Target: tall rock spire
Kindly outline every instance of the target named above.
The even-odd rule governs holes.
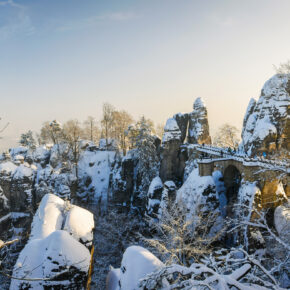
[[[207,144],[211,144],[211,138],[209,132],[209,126],[208,122],[207,109],[204,102],[201,98],[197,98],[194,103],[193,106],[193,113],[192,111],[189,115],[188,138],[187,136],[188,142],[188,143],[195,144],[200,144],[204,143]]]

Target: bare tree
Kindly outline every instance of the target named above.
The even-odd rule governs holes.
[[[84,138],[88,139],[93,142],[96,142],[99,136],[98,137],[99,131],[99,127],[98,129],[97,123],[94,117],[90,116],[88,116],[84,123]]]
[[[160,123],[156,125],[156,135],[160,138],[162,139],[164,132],[164,124],[160,124]]]
[[[224,147],[229,147],[234,149],[238,147],[239,141],[238,135],[239,131],[236,127],[229,124],[224,124],[219,128],[217,133],[214,138],[213,143],[215,146]]]
[[[78,163],[80,155],[80,143],[82,132],[82,130],[79,124],[78,120],[69,120],[64,124],[63,129],[63,141],[67,143],[72,153],[73,158],[73,162],[75,169],[75,173],[77,180],[78,178]]]
[[[58,121],[54,120],[51,122],[44,122],[40,132],[40,136],[41,142],[45,144],[46,143],[51,142],[55,145],[58,145],[62,137],[62,127],[60,123]]]
[[[1,128],[0,129],[0,134],[3,132],[4,132],[5,129],[9,126],[9,122],[8,122]],[[0,118],[0,122],[2,120],[1,116]],[[2,138],[0,135],[0,139]]]
[[[127,112],[124,110],[120,111],[115,111],[113,112],[114,126],[113,124],[114,136],[116,140],[118,140],[119,143],[124,155],[126,155],[126,151],[128,147],[128,144],[126,130],[127,129],[129,125],[133,123],[133,119],[131,115]]]
[[[159,221],[148,216],[148,221],[151,229],[155,234],[152,239],[144,239],[145,243],[155,250],[158,255],[163,257],[167,264],[177,263],[181,265],[188,266],[194,261],[201,262],[203,258],[211,252],[213,248],[213,244],[219,240],[225,232],[226,228],[222,228],[217,232],[210,232],[211,228],[218,216],[218,212],[211,212],[205,217],[201,212],[197,215],[190,218],[187,217],[187,209],[183,203],[179,202],[178,204],[175,203],[162,209],[162,215]]]
[[[101,121],[102,126],[103,128],[104,134],[106,141],[106,146],[108,149],[108,140],[112,135],[112,130],[114,122],[114,113],[115,109],[112,105],[108,103],[104,103],[103,106],[103,117]]]
[[[275,68],[276,73],[281,74],[290,74],[290,60],[287,61],[283,63],[281,63],[277,66],[274,65],[274,70]]]

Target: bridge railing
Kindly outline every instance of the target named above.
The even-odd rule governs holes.
[[[261,157],[258,156],[253,158],[248,156],[243,152],[238,152],[240,151],[229,153],[227,149],[219,147],[217,147],[209,145],[204,145],[194,144],[193,146],[199,151],[219,156],[221,156],[224,158],[233,158],[237,160],[238,161],[249,163],[251,162],[260,163],[260,166],[266,165],[282,167],[286,169],[290,168],[289,162],[280,160],[274,160]]]

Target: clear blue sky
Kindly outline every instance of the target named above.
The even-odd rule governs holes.
[[[128,110],[136,118],[142,114],[160,123],[175,113],[181,111],[189,112],[196,97],[202,97],[208,105],[211,132],[226,121],[240,128],[247,104],[251,97],[258,98],[263,83],[274,74],[273,65],[290,59],[290,0],[159,0],[114,0],[0,0],[0,116],[11,123],[4,135],[5,139],[0,141],[0,147],[15,144],[20,134],[29,129],[38,130],[43,121],[55,119],[63,122],[71,118],[83,120],[89,115],[101,118],[101,107],[103,102],[110,102],[118,108]]]

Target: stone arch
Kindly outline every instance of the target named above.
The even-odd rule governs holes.
[[[241,182],[241,176],[242,176],[240,171],[236,166],[232,165],[228,165],[225,169],[223,174],[225,187],[226,187],[227,208],[227,215],[229,216],[233,216],[234,212],[234,205],[237,201],[238,197],[238,193]]]

